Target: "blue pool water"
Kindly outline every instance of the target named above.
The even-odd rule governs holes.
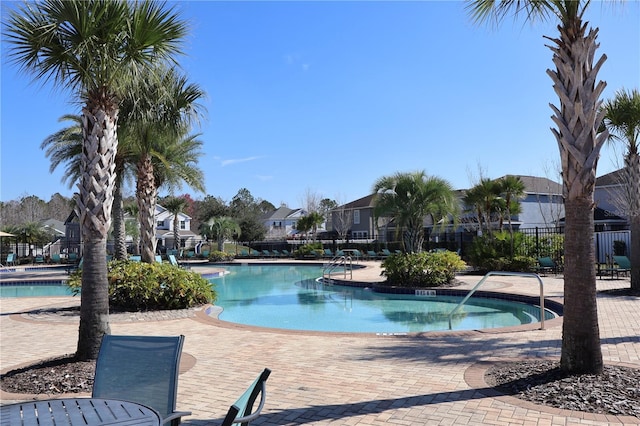
[[[61,282],[38,282],[6,284],[0,285],[0,298],[13,297],[23,297],[70,296],[72,293],[68,286]]]
[[[222,277],[211,279],[218,294],[217,305],[224,309],[219,318],[225,321],[249,325],[286,329],[339,332],[403,333],[445,330],[449,330],[448,315],[463,298],[452,296],[422,296],[382,294],[366,289],[323,284],[315,279],[322,275],[322,267],[300,266],[244,265],[228,267],[230,273]],[[498,299],[470,298],[452,319],[453,330],[471,330],[521,325],[539,321],[539,307],[517,302]],[[555,317],[553,313],[547,312],[546,319]]]

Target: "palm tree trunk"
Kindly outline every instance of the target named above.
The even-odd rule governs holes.
[[[122,260],[127,260],[126,237],[126,233],[124,219],[124,213],[122,191],[122,179],[120,174],[116,178],[116,182],[114,190],[113,213],[113,230],[115,259]]]
[[[82,240],[84,245],[83,256],[82,283],[79,334],[76,356],[82,360],[96,359],[100,348],[102,335],[110,333],[109,319],[108,286],[106,259],[106,243],[111,221],[111,210],[113,202],[113,191],[115,179],[115,158],[118,144],[116,131],[118,114],[117,103],[102,91],[90,94],[88,103],[83,110],[82,122],[84,138],[82,156],[82,174],[77,201],[76,211],[79,217]]]
[[[157,196],[157,189],[155,183],[154,170],[150,154],[144,154],[138,163],[137,178],[137,189],[136,194],[139,211],[141,249],[141,258],[143,262],[153,263],[155,258],[155,251],[157,242],[155,236],[156,227],[155,216],[155,211]]]
[[[603,363],[600,344],[596,297],[595,245],[593,235],[594,226],[593,217],[593,200],[588,198],[575,198],[565,202],[566,223],[565,234],[565,251],[563,337],[561,359],[561,364],[564,369],[575,372],[589,372],[602,370]]]
[[[640,155],[635,151],[630,151],[625,157],[625,172],[626,176],[625,181],[628,191],[630,229],[631,233],[630,261],[631,265],[631,288],[633,292],[640,293],[640,184]]]
[[[84,240],[81,301],[79,336],[79,340],[76,357],[81,360],[88,360],[97,358],[101,343],[101,339],[104,334],[110,334],[109,314],[107,267],[105,255],[106,251],[106,240],[99,238],[94,240]]]
[[[179,231],[178,227],[179,227],[178,215],[176,214],[174,215],[173,224],[173,238],[174,242],[173,245],[174,250],[179,250],[180,248],[180,244]]]

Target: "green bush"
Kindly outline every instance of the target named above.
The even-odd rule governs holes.
[[[109,304],[112,309],[131,311],[183,309],[214,302],[217,296],[212,284],[199,274],[167,264],[120,261],[111,261],[109,265],[108,279],[109,283]],[[74,293],[78,294],[81,289],[81,271],[76,271],[71,276],[67,283]]]
[[[208,258],[209,261],[214,262],[227,262],[233,260],[235,256],[231,254],[221,251],[213,250],[215,251],[210,252]]]
[[[318,242],[319,243],[312,243],[303,245],[294,251],[294,256],[297,257],[313,256],[318,257],[322,252],[323,248],[322,243]]]
[[[393,286],[410,287],[434,287],[449,283],[454,279],[456,272],[464,269],[466,265],[455,252],[445,251],[441,252],[432,252],[394,254],[385,259],[382,263],[383,270],[382,275],[387,277],[386,283]]]
[[[479,236],[474,239],[469,253],[469,261],[479,272],[484,273],[491,271],[497,271],[528,272],[532,271],[537,262],[537,259],[527,256],[517,255],[511,256],[511,236],[506,232],[497,232],[491,237],[487,235]],[[528,241],[522,233],[513,233],[513,247],[514,253],[517,253]]]

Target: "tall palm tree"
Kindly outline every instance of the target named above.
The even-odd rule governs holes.
[[[600,373],[603,368],[597,313],[594,230],[594,192],[597,162],[600,151],[608,136],[607,132],[597,133],[604,114],[600,109],[601,102],[600,97],[607,84],[597,80],[597,74],[606,59],[604,55],[594,64],[594,58],[599,45],[596,41],[599,29],[590,27],[582,18],[591,0],[471,0],[468,4],[468,9],[473,19],[479,22],[491,20],[498,23],[507,15],[524,15],[527,20],[556,18],[559,36],[545,38],[551,42],[552,59],[556,69],[547,71],[553,82],[553,88],[559,98],[560,106],[551,106],[554,113],[552,119],[558,129],[552,129],[560,150],[565,204],[565,236],[564,311],[561,368],[569,374]]]
[[[181,197],[173,197],[163,202],[163,206],[173,215],[173,249],[179,250],[180,246],[179,225],[179,214],[183,212],[187,204],[186,198]]]
[[[640,92],[636,89],[628,91],[620,90],[615,94],[614,99],[606,101],[603,106],[605,113],[604,123],[610,134],[610,140],[625,143],[627,150],[624,160],[624,176],[621,181],[625,189],[623,197],[630,221],[631,239],[630,259],[631,263],[631,287],[634,292],[640,292],[640,153]]]
[[[128,95],[122,101],[123,138],[127,139],[136,162],[136,198],[139,208],[139,219],[141,227],[141,250],[142,260],[150,263],[154,261],[155,249],[157,242],[155,235],[156,226],[155,211],[159,186],[166,184],[175,184],[181,179],[197,190],[204,191],[202,172],[193,165],[193,152],[202,145],[195,136],[187,136],[190,126],[202,116],[204,110],[197,102],[204,97],[204,92],[198,85],[188,83],[186,77],[178,74],[174,69],[157,68],[143,79],[133,82]],[[185,158],[174,158],[178,154],[191,157],[185,162]],[[159,164],[164,170],[156,170]],[[198,150],[196,158],[200,155]]]
[[[421,252],[424,239],[424,219],[428,216],[432,217],[434,225],[442,221],[448,223],[449,216],[457,217],[458,211],[458,203],[451,186],[448,182],[440,178],[427,176],[424,171],[411,173],[398,173],[378,179],[374,185],[373,190],[377,195],[374,210],[376,217],[387,216],[395,219],[398,232],[402,231],[405,248],[408,252]]]
[[[186,33],[187,26],[172,9],[165,8],[165,4],[151,1],[129,2],[116,2],[96,0],[44,0],[19,6],[10,12],[5,26],[10,58],[37,79],[53,81],[56,86],[69,89],[85,103],[82,112],[83,141],[81,177],[76,209],[80,220],[82,241],[84,245],[79,336],[76,356],[80,359],[96,359],[103,334],[110,332],[108,317],[108,290],[106,258],[106,243],[111,221],[111,211],[115,178],[114,170],[118,141],[116,133],[122,84],[150,65],[180,52],[180,45]]]

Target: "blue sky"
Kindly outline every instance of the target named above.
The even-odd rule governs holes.
[[[206,90],[208,117],[199,130],[205,153],[200,164],[206,176],[206,193],[229,201],[243,187],[256,197],[294,208],[303,206],[308,193],[346,203],[369,194],[376,180],[384,175],[421,170],[449,181],[455,189],[472,187],[480,176],[495,178],[511,173],[558,179],[559,148],[550,130],[552,126],[550,103],[559,104],[545,70],[554,66],[543,35],[556,36],[555,24],[508,19],[498,28],[473,24],[459,1],[338,1],[228,2],[196,1],[174,3],[193,28],[179,62],[192,81]],[[32,81],[7,62],[5,41],[2,45],[0,200],[6,201],[34,194],[47,201],[56,191],[68,197],[74,192],[61,183],[61,168],[52,174],[40,143],[49,135],[60,129],[59,116],[80,111],[69,95]],[[605,53],[608,58],[598,76],[608,84],[603,97],[611,98],[618,89],[640,88],[640,2],[593,2],[587,19],[600,29],[598,56]],[[615,170],[621,163],[622,149],[603,149],[597,175]],[[181,189],[198,199],[204,196],[188,188]]]

